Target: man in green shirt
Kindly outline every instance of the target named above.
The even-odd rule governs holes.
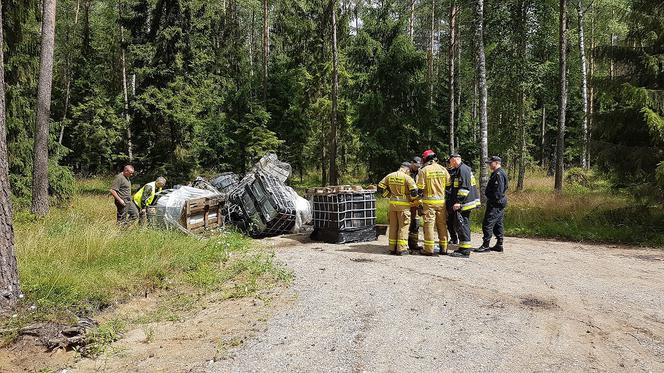
[[[125,224],[135,220],[138,218],[138,210],[136,206],[132,201],[130,177],[134,175],[134,168],[130,165],[126,165],[121,173],[115,176],[112,183],[110,191],[111,195],[113,196],[117,211],[117,222]]]

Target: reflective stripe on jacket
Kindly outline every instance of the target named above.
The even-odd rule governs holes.
[[[451,197],[453,204],[458,203],[461,205],[461,211],[465,211],[477,208],[481,205],[476,181],[469,166],[463,163],[461,164],[452,178]]]
[[[411,176],[400,170],[395,172],[391,173],[386,176],[378,183],[378,187],[385,190],[390,198],[390,204],[397,206],[410,206],[413,199],[410,196],[412,190],[417,190],[417,186]]]
[[[422,191],[423,196],[421,200],[422,203],[431,204],[445,204],[445,194],[447,186],[450,184],[450,176],[447,170],[435,161],[429,161],[425,167],[421,169],[418,175],[417,184],[418,188]]]

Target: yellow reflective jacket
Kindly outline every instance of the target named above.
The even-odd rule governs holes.
[[[385,197],[390,196],[390,205],[395,206],[400,206],[409,207],[413,198],[411,198],[411,191],[417,190],[416,184],[412,177],[403,171],[399,169],[398,171],[391,173],[386,176],[379,182],[378,187],[385,190]]]
[[[154,200],[155,195],[162,190],[161,188],[157,189],[156,186],[156,182],[151,182],[146,184],[134,194],[133,199],[137,206],[141,208],[151,205]],[[144,191],[146,186],[151,186],[150,191],[151,189],[150,195],[147,199],[145,206],[142,206],[142,200]]]
[[[427,165],[420,170],[417,179],[417,186],[422,192],[422,197],[421,202],[425,204],[445,204],[445,190],[450,184],[450,175],[446,168],[434,161],[430,161]]]

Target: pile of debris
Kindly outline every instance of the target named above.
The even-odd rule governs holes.
[[[260,238],[301,231],[312,219],[311,204],[285,184],[292,171],[291,166],[287,163],[279,161],[275,154],[267,154],[242,179],[234,173],[226,172],[208,181],[201,177],[196,178],[191,187],[182,187],[165,191],[158,194],[155,206],[151,214],[153,223],[169,228],[173,227],[191,233],[197,233],[230,224],[237,227],[251,237]]]

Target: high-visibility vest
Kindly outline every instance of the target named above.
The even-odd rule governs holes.
[[[142,199],[145,186],[149,185],[152,187],[151,190],[151,194],[150,196],[147,200],[147,205],[151,205],[157,192],[159,192],[163,189],[159,188],[158,191],[156,187],[156,182],[151,182],[146,184],[134,194],[133,199],[136,204],[139,208],[143,206],[141,206],[141,201]]]

